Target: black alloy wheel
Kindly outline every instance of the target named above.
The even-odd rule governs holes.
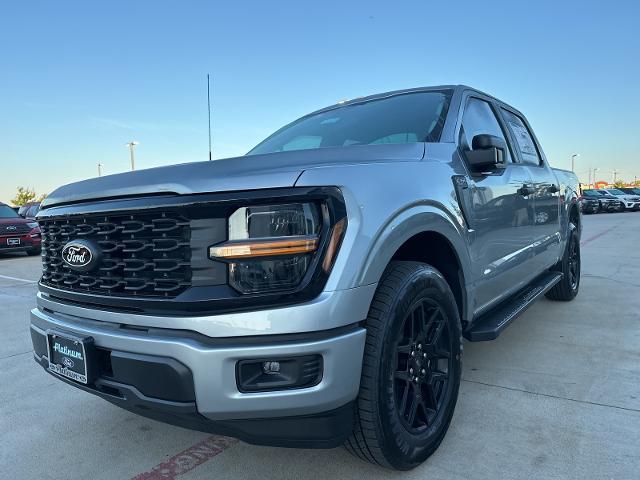
[[[580,260],[580,249],[579,240],[577,236],[572,236],[569,245],[569,253],[568,251],[569,259],[568,258],[569,266],[568,272],[569,278],[569,282],[572,290],[576,290],[578,286],[580,278],[580,271],[581,267]]]
[[[433,424],[441,410],[448,388],[449,372],[451,368],[451,346],[449,326],[442,307],[431,299],[423,299],[414,304],[406,316],[400,331],[401,335],[396,347],[396,369],[394,375],[394,392],[397,412],[403,426],[411,433],[420,433]]]
[[[577,226],[569,222],[567,243],[563,257],[554,269],[562,273],[562,277],[558,283],[546,293],[548,299],[560,301],[570,301],[574,299],[579,290],[581,271],[580,238],[579,232]]]
[[[372,463],[389,468],[407,470],[415,467],[428,458],[438,447],[447,431],[453,415],[460,385],[462,344],[461,321],[456,300],[447,281],[440,272],[428,264],[411,261],[392,261],[383,274],[373,299],[366,322],[367,331],[359,396],[356,401],[356,420],[353,433],[344,446],[353,454]]]

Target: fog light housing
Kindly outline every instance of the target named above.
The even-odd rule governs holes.
[[[238,390],[244,393],[272,391],[301,388],[307,388],[317,385],[322,380],[323,370],[323,361],[321,355],[307,355],[303,356],[282,358],[249,359],[239,361],[236,366],[236,378]]]

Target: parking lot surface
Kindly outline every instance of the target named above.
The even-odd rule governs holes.
[[[581,292],[575,301],[568,303],[540,300],[493,342],[465,343],[463,379],[458,403],[450,430],[438,451],[423,465],[407,473],[389,471],[358,461],[343,450],[292,450],[251,446],[237,441],[169,426],[131,414],[89,394],[73,388],[45,373],[33,360],[29,330],[29,311],[35,304],[36,283],[40,272],[39,257],[0,255],[0,479],[52,479],[69,478],[158,480],[163,479],[362,479],[526,479],[531,478],[640,479],[640,213],[583,216]]]

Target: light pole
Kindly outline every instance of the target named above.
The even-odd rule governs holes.
[[[129,146],[130,152],[131,170],[134,171],[135,169],[135,159],[134,148],[140,143],[136,141],[130,141],[124,145]]]
[[[102,168],[103,164],[99,163],[97,164],[98,172],[98,177],[101,177],[102,173]]]
[[[571,155],[571,171],[574,172],[575,170],[574,165],[576,156],[577,157],[581,155],[578,153]]]
[[[598,168],[593,168],[593,170],[590,170],[590,184],[591,182],[591,171],[593,171],[593,183],[594,185],[590,185],[590,188],[594,188],[595,187],[595,173],[600,169]]]

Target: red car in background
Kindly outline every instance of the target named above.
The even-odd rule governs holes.
[[[31,219],[26,219],[19,216],[17,212],[6,204],[0,203],[0,253],[11,252],[25,252],[29,255],[36,255],[40,254],[41,248],[41,233],[37,222]]]

